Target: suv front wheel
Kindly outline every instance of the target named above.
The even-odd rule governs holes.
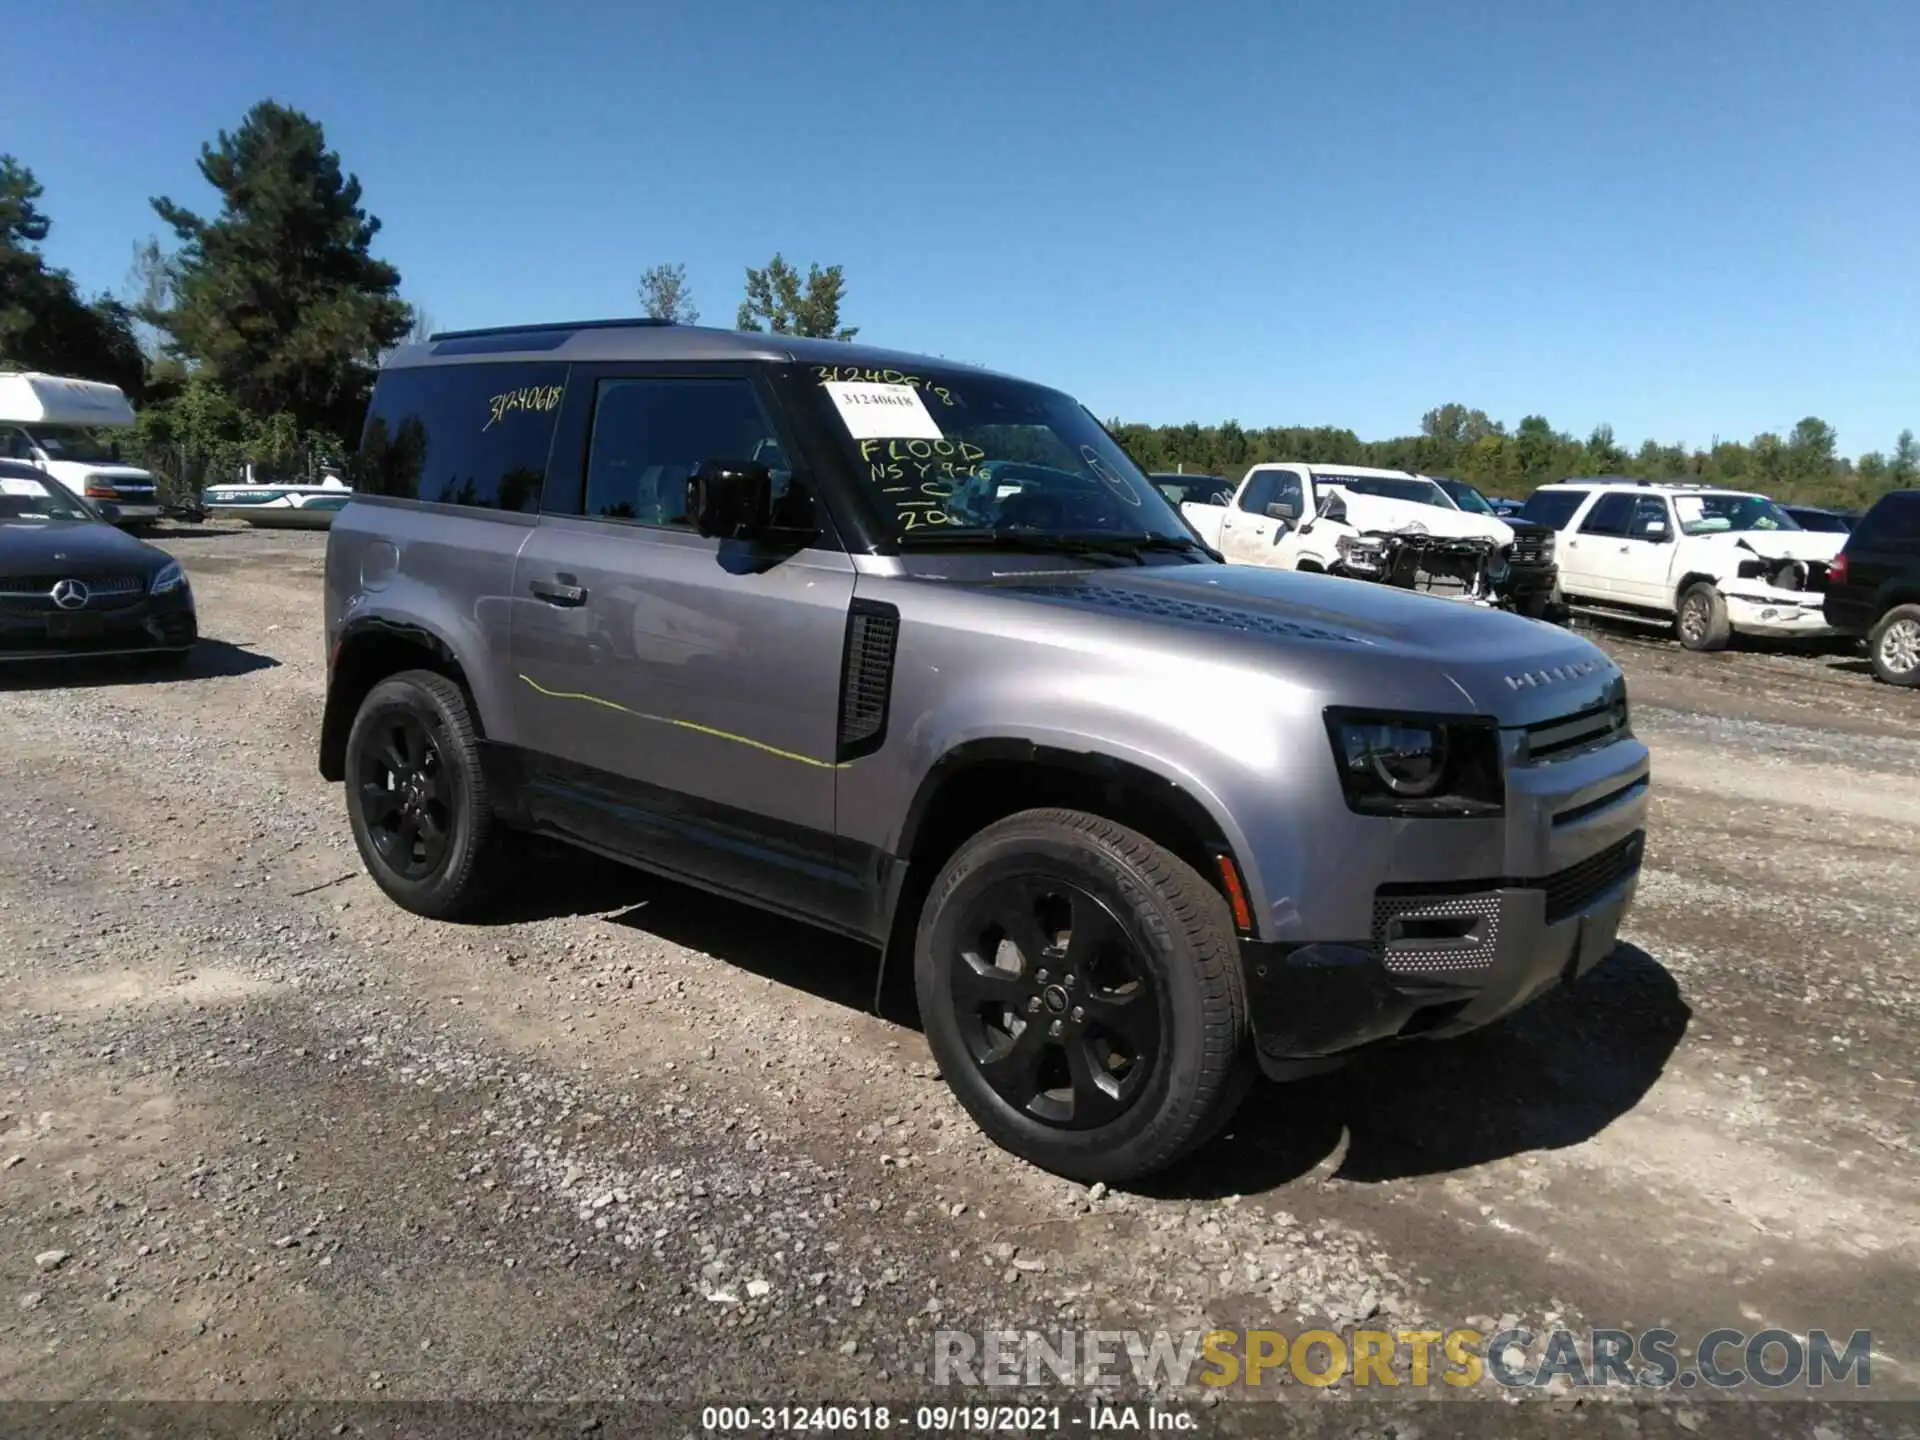
[[[1696,651],[1717,651],[1725,649],[1730,641],[1731,631],[1724,598],[1710,581],[1698,581],[1686,589],[1680,600],[1676,622],[1678,637],[1684,648]]]
[[[368,871],[383,890],[402,907],[429,918],[447,918],[469,908],[485,892],[486,864],[497,842],[495,821],[479,754],[476,730],[464,691],[448,677],[431,671],[413,670],[394,675],[373,687],[359,707],[346,746],[346,794],[351,830]]]
[[[1868,642],[1875,673],[1886,683],[1908,687],[1920,686],[1920,604],[1903,604],[1892,608],[1877,623]]]
[[[1252,1074],[1244,1043],[1246,1019],[1236,940],[1224,900],[1196,871],[1154,841],[1106,819],[1070,810],[1032,810],[1001,820],[967,841],[934,882],[916,936],[916,989],[929,1046],[961,1104],[997,1144],[1043,1168],[1075,1180],[1119,1182],[1163,1169],[1210,1138],[1230,1117]]]

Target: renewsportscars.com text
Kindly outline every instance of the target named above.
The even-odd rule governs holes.
[[[1255,1389],[1287,1382],[1319,1387],[1477,1386],[1665,1389],[1871,1386],[1872,1335],[1855,1330],[1838,1341],[1819,1329],[1803,1337],[1777,1328],[1748,1332],[1730,1328],[1710,1330],[1689,1345],[1670,1329],[1505,1330],[1489,1333],[1463,1327],[1448,1329],[1309,1329],[1290,1334],[1277,1329],[1217,1330],[1180,1333],[1094,1330],[934,1332],[931,1374],[934,1384],[957,1386],[1198,1386]]]

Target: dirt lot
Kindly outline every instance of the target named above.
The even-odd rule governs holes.
[[[1920,858],[1920,697],[1879,687],[1844,656],[1690,655],[1624,635],[1599,636],[1627,668],[1657,769],[1650,863],[1623,946],[1587,980],[1475,1038],[1407,1050],[1340,1075],[1255,1092],[1229,1136],[1147,1193],[1096,1194],[1030,1170],[986,1144],[946,1094],[914,1029],[865,1013],[874,957],[858,948],[579,856],[545,855],[495,923],[455,927],[408,917],[363,878],[336,790],[319,781],[312,753],[324,679],[317,611],[322,536],[205,530],[159,537],[188,563],[210,642],[180,678],[35,676],[0,692],[0,1397],[841,1399],[926,1393],[931,1329],[1258,1326],[1671,1326],[1685,1341],[1717,1326],[1873,1332],[1875,1391],[1920,1395],[1920,959],[1912,878]]]

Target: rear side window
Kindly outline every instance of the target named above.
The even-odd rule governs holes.
[[[516,363],[430,366],[383,371],[378,381],[354,467],[356,487],[371,494],[522,513],[537,509],[567,374],[565,364]]]
[[[1519,510],[1519,517],[1557,530],[1564,528],[1585,499],[1585,492],[1573,491],[1536,491]]]
[[[688,481],[703,462],[756,462],[770,468],[776,501],[785,491],[792,475],[781,445],[749,382],[739,379],[614,379],[601,381],[596,393],[582,514],[591,518],[624,520],[652,526],[684,527],[689,524],[686,506]]]
[[[1912,542],[1920,539],[1920,490],[1893,492],[1885,495],[1870,508],[1853,531],[1853,540],[1860,543]]]
[[[1598,500],[1580,525],[1580,533],[1610,536],[1626,536],[1636,497],[1629,494],[1608,494]]]

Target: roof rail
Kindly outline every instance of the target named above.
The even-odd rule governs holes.
[[[473,329],[434,332],[427,337],[428,344],[448,340],[476,338],[529,333],[567,332],[600,329],[668,326],[676,323],[668,320],[645,317],[635,317],[566,322],[551,322],[498,326]]]

